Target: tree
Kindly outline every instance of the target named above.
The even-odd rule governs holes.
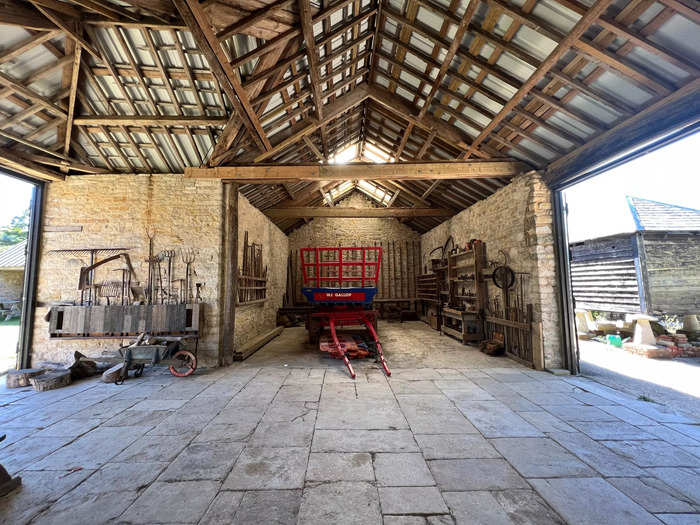
[[[29,223],[30,212],[28,208],[23,214],[13,217],[8,225],[0,226],[0,247],[6,247],[17,243],[23,240],[27,239]]]

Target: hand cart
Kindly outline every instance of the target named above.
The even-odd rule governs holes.
[[[310,342],[319,345],[319,349],[336,358],[342,358],[352,378],[356,377],[349,358],[373,357],[380,363],[387,376],[392,375],[383,356],[382,346],[377,335],[377,311],[370,309],[377,290],[382,251],[381,247],[324,247],[322,248],[304,248],[300,250],[303,281],[302,292],[310,303],[316,306],[316,310],[308,314],[306,324]],[[338,334],[337,327],[364,326],[369,333],[364,336]],[[325,328],[329,329],[329,334],[323,334]]]

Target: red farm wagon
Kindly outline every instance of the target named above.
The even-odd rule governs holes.
[[[351,377],[355,379],[355,373],[350,362],[351,358],[373,357],[383,368],[387,376],[391,374],[383,355],[382,347],[377,334],[377,312],[371,308],[376,293],[382,254],[382,247],[321,247],[317,248],[304,248],[300,250],[303,284],[302,293],[316,309],[308,315],[306,325],[311,343],[318,344],[320,349],[333,357],[343,359]],[[365,326],[366,334],[338,333],[339,327]]]

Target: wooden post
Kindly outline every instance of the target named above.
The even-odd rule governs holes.
[[[221,307],[218,362],[219,366],[226,366],[233,362],[234,347],[235,313],[237,290],[238,244],[238,184],[226,182],[223,185],[223,198],[224,216],[222,242],[223,243],[221,297],[220,303]]]

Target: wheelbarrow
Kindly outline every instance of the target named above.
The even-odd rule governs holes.
[[[195,353],[181,348],[181,341],[187,337],[152,337],[146,338],[145,334],[141,334],[135,342],[129,345],[119,348],[114,356],[89,357],[81,356],[81,360],[106,362],[116,365],[122,365],[114,381],[118,384],[122,384],[128,377],[129,370],[134,370],[134,377],[141,377],[146,365],[155,366],[167,366],[171,374],[177,377],[185,377],[193,374],[197,367],[197,358]]]

